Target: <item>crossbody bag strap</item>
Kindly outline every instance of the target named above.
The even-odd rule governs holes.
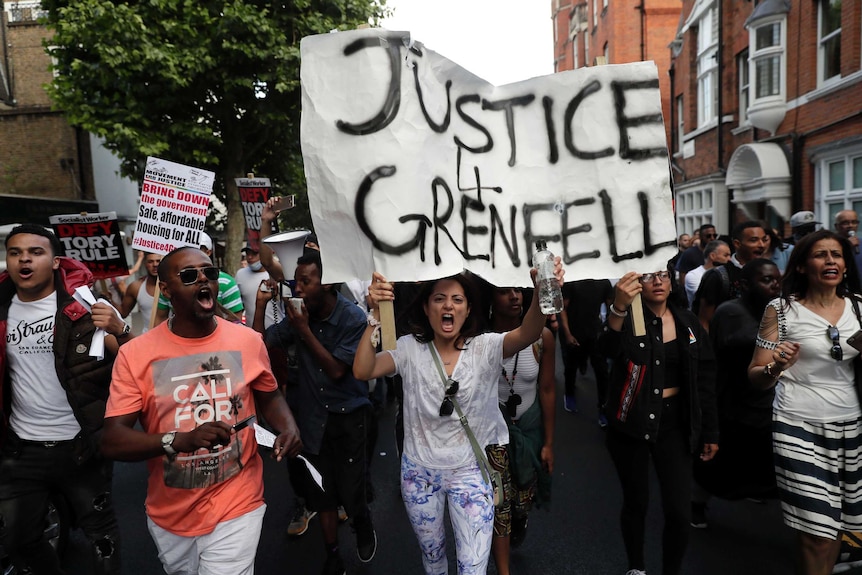
[[[862,329],[862,316],[860,316],[860,311],[856,297],[856,295],[851,293],[847,295],[850,299],[854,312],[859,323]]]
[[[484,452],[479,445],[474,434],[469,426],[468,421],[461,408],[457,400],[454,396],[450,398],[454,406],[460,422],[465,430],[477,460],[478,465],[485,481],[490,483],[490,465]],[[443,369],[441,361],[432,342],[428,342],[429,351],[434,359],[437,368],[440,375],[445,394],[448,379]]]

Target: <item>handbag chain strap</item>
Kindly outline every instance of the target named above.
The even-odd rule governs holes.
[[[490,484],[490,465],[484,452],[479,445],[469,425],[466,417],[463,413],[459,403],[454,395],[449,398],[452,402],[454,406],[460,421],[465,430],[475,455],[484,480]],[[444,390],[444,394],[447,387],[448,379],[445,374],[442,364],[433,342],[428,341],[428,346],[437,368],[440,375]]]

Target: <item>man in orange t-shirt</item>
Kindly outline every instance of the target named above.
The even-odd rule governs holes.
[[[178,248],[163,258],[159,266],[159,289],[172,301],[175,317],[128,343],[136,343],[116,359],[102,440],[103,453],[111,459],[131,461],[147,460],[149,472],[147,500],[148,525],[166,572],[215,572],[237,574],[252,574],[264,513],[262,466],[252,425],[235,432],[233,426],[259,411],[278,434],[273,449],[276,459],[298,455],[301,444],[294,419],[273,377],[264,343],[257,332],[215,317],[218,273],[205,253],[195,248]],[[134,429],[139,420],[143,430]]]

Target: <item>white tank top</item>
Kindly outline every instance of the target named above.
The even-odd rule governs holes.
[[[147,292],[147,282],[145,278],[138,289],[137,298],[138,306],[143,318],[144,328],[142,331],[147,331],[150,321],[154,297]]]

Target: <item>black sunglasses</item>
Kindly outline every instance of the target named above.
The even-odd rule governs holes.
[[[839,339],[840,335],[838,328],[830,325],[827,329],[827,336],[831,339],[833,344],[830,353],[832,358],[837,361],[842,361],[843,357],[843,351],[840,345]]]
[[[197,280],[201,272],[208,281],[214,281],[219,279],[219,269],[213,266],[207,266],[209,267],[197,268],[188,268],[180,270],[177,274],[184,285],[193,285]]]
[[[451,416],[454,410],[454,405],[451,399],[459,390],[459,382],[450,378],[448,380],[448,384],[445,390],[445,397],[440,407],[439,414],[442,417]]]

